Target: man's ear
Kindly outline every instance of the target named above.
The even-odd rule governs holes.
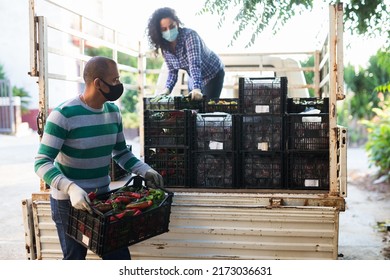
[[[93,85],[94,83],[95,88],[99,88],[97,89],[101,88],[100,79],[99,78],[95,78],[93,81]]]

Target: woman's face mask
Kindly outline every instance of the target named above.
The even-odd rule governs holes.
[[[102,79],[100,79],[103,83],[109,87],[109,92],[107,93],[104,92],[100,89],[99,89],[103,96],[109,101],[115,101],[120,98],[123,92],[124,88],[122,83],[120,83],[116,85],[111,85],[106,82]]]
[[[179,32],[178,31],[178,27],[176,26],[171,29],[165,30],[167,31],[162,32],[162,37],[166,40],[170,42],[172,42],[176,40]]]

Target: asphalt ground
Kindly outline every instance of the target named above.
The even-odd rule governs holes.
[[[347,153],[348,165],[348,188],[346,201],[347,209],[340,214],[339,245],[339,259],[350,260],[386,260],[383,249],[390,245],[384,237],[384,233],[379,231],[376,226],[378,222],[390,220],[390,200],[389,193],[377,192],[372,190],[368,190],[357,185],[353,177],[364,177],[376,171],[369,166],[365,151],[361,148],[350,148]],[[25,245],[24,229],[21,203],[23,199],[30,198],[32,193],[39,191],[39,180],[33,169],[34,157],[39,145],[39,138],[36,132],[28,131],[21,135],[13,136],[0,134],[0,189],[2,197],[0,216],[0,260],[27,260]],[[133,146],[133,152],[139,156],[139,142],[135,139],[127,142]]]

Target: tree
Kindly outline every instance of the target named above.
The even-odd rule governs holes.
[[[354,94],[350,102],[351,115],[359,119],[370,119],[374,116],[373,108],[377,108],[380,101],[378,94],[378,85],[384,84],[390,80],[390,71],[389,73],[390,64],[384,65],[378,61],[384,56],[382,51],[378,51],[376,55],[370,57],[369,61],[369,65],[367,69],[360,67],[356,70],[351,64],[344,68],[344,79],[347,86]]]
[[[231,44],[241,36],[243,31],[249,28],[253,28],[253,34],[246,47],[253,45],[258,35],[267,27],[271,26],[275,34],[281,27],[294,16],[301,13],[306,10],[311,10],[313,7],[314,0],[282,0],[278,1],[258,0],[206,0],[204,6],[199,13],[203,14],[207,13],[219,15],[220,19],[218,24],[220,28],[229,17],[228,15],[233,9],[235,14],[233,18],[233,22],[237,27],[233,34]],[[346,29],[350,30],[352,34],[372,36],[383,34],[387,34],[387,42],[383,42],[388,50],[390,47],[390,0],[372,0],[368,1],[354,0],[350,0],[345,6],[344,18]],[[330,2],[337,3],[343,1],[335,0]],[[322,0],[324,3],[329,1]]]

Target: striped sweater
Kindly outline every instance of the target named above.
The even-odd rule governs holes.
[[[51,112],[47,120],[44,132],[35,161],[35,173],[46,183],[51,186],[51,195],[57,199],[66,199],[70,198],[63,192],[72,182],[85,189],[107,188],[110,182],[109,170],[112,157],[123,169],[143,176],[151,167],[137,158],[127,148],[123,132],[121,115],[118,108],[114,103],[106,102],[101,109],[94,109],[87,106],[77,97],[62,104]]]

